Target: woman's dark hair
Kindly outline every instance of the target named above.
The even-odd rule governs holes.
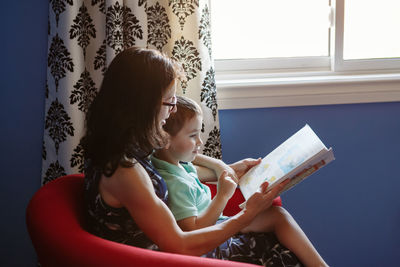
[[[133,154],[136,149],[145,153],[150,154],[154,148],[165,146],[166,134],[161,128],[158,119],[163,95],[167,87],[177,78],[181,77],[181,67],[174,61],[156,50],[132,47],[121,52],[113,59],[104,76],[99,92],[93,101],[86,115],[86,133],[82,140],[85,160],[90,159],[92,166],[98,168],[107,176],[111,176],[119,165],[126,167],[133,166]]]

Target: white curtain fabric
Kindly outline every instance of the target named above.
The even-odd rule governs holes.
[[[203,153],[221,159],[220,133],[217,108],[215,76],[211,51],[210,6],[209,0],[163,0],[159,1],[149,0],[49,0],[48,47],[48,63],[45,108],[45,124],[43,146],[42,185],[63,175],[83,172],[83,153],[80,141],[84,131],[84,117],[88,107],[99,89],[104,72],[114,56],[131,45],[159,49],[183,64],[187,81],[181,83],[178,92],[195,100],[201,105],[204,115],[202,138],[204,142]]]

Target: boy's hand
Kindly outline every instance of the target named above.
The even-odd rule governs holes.
[[[226,201],[230,199],[233,195],[237,187],[237,183],[233,178],[229,176],[227,171],[223,171],[221,175],[218,180],[217,192],[217,196],[225,199]]]

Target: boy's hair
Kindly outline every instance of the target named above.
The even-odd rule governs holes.
[[[183,127],[186,121],[191,119],[197,115],[202,116],[202,111],[200,106],[193,100],[187,97],[181,96],[177,96],[177,110],[175,113],[171,113],[164,126],[165,131],[172,136],[175,136]]]

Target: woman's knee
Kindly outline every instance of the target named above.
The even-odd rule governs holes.
[[[289,221],[293,218],[292,217],[288,211],[284,208],[280,206],[275,206],[271,207],[271,212],[273,215],[275,219],[275,222]]]
[[[265,210],[264,214],[262,216],[264,222],[266,227],[268,225],[270,230],[275,231],[277,225],[281,224],[288,221],[290,217],[290,214],[283,207],[279,206],[271,206],[269,209]]]

